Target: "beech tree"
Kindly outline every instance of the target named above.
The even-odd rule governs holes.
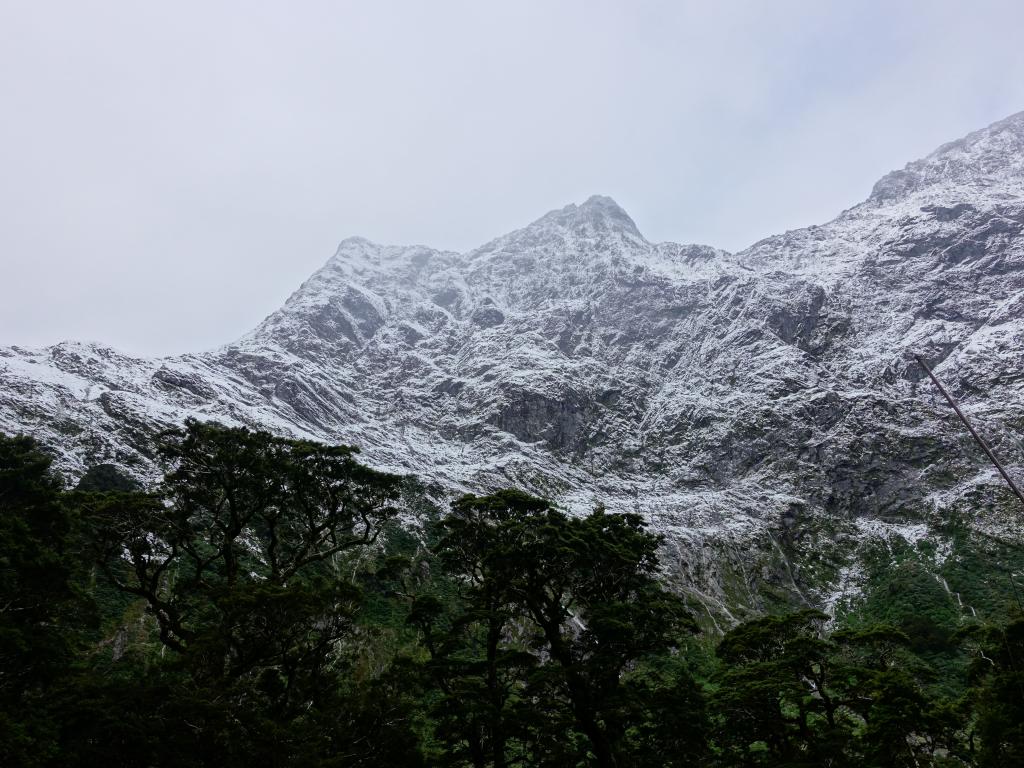
[[[447,634],[438,637],[438,612],[417,615],[435,658],[435,669],[450,672],[456,659],[462,658],[461,677],[477,678],[476,696],[456,695],[470,686],[451,691],[448,701],[464,718],[466,751],[473,765],[535,764],[585,760],[600,766],[630,765],[661,731],[645,727],[649,713],[643,694],[651,690],[628,677],[647,660],[666,656],[696,627],[680,599],[664,590],[656,579],[659,537],[647,532],[639,515],[610,515],[600,509],[583,518],[570,517],[544,501],[516,491],[502,491],[485,497],[465,496],[454,505],[451,515],[442,521],[438,558],[462,589],[457,615],[447,623]],[[685,758],[701,750],[700,718],[675,729],[693,736]],[[685,694],[697,698],[696,687],[684,687]],[[691,715],[698,707],[683,708]]]
[[[120,494],[99,496],[90,513],[97,539],[106,546],[102,561],[127,560],[130,574],[117,567],[109,572],[120,588],[145,599],[160,627],[161,640],[169,647],[182,652],[204,632],[211,609],[230,617],[230,600],[259,592],[268,605],[283,599],[281,610],[287,610],[286,594],[294,596],[315,582],[319,591],[330,581],[340,590],[339,579],[327,579],[339,557],[346,551],[375,542],[385,521],[396,515],[400,478],[365,468],[355,460],[356,449],[282,438],[241,428],[233,429],[190,421],[184,429],[164,433],[160,451],[170,470],[158,494]],[[222,639],[232,648],[261,633],[235,619],[218,629],[231,635]],[[345,600],[340,592],[330,599]]]
[[[34,439],[22,435],[11,437],[0,435],[0,763],[7,765],[31,765],[44,762],[55,736],[53,727],[39,714],[52,687],[66,677],[83,633],[93,620],[91,605],[73,585],[74,561],[69,552],[69,538],[73,521],[61,500],[61,482],[51,470],[51,460]]]
[[[361,595],[346,569],[347,557],[378,540],[383,525],[396,514],[401,478],[369,469],[356,461],[354,448],[320,444],[194,422],[162,436],[161,452],[169,470],[157,493],[80,494],[78,499],[98,560],[110,580],[121,590],[144,601],[157,626],[160,642],[174,653],[172,663],[186,674],[160,706],[192,723],[210,762],[231,763],[243,755],[260,754],[264,764],[288,764],[304,753],[303,764],[315,764],[316,756],[351,750],[367,763],[409,742],[366,687],[354,689],[346,672],[347,656],[355,634]],[[378,709],[384,734],[379,740],[369,739]]]
[[[972,741],[978,739],[978,766],[992,767],[1024,764],[1024,617],[1015,609],[1005,623],[984,625],[971,632],[974,657],[971,670],[972,688],[969,698],[977,713]]]

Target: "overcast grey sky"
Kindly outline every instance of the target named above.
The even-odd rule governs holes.
[[[68,338],[103,341],[133,353],[193,352],[235,339],[273,310],[350,235],[465,251],[549,211],[599,192],[616,198],[649,239],[708,243],[735,251],[775,232],[821,222],[864,198],[877,178],[944,143],[1024,108],[1024,3],[1016,0],[658,2],[590,0],[289,2],[189,2],[0,0],[0,344],[44,345]]]

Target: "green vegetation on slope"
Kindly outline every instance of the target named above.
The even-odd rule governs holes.
[[[879,543],[867,554],[864,597],[830,623],[820,612],[787,608],[781,595],[777,614],[744,621],[721,637],[702,633],[686,602],[667,589],[658,576],[660,539],[635,515],[568,516],[547,502],[514,490],[458,499],[447,512],[434,502],[435,489],[363,467],[354,449],[282,439],[258,432],[193,423],[164,435],[158,448],[168,470],[160,487],[143,491],[110,467],[95,468],[73,491],[63,491],[40,447],[26,436],[0,439],[0,764],[15,766],[908,766],[1024,765],[1024,625],[1007,575],[1024,565],[1014,547],[953,527],[951,553],[937,567],[933,544]],[[411,508],[423,527],[412,531],[397,518]]]

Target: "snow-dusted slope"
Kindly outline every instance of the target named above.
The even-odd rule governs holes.
[[[765,239],[737,255],[704,246],[649,243],[622,209],[604,196],[569,206],[466,254],[348,240],[283,306],[243,339],[210,353],[154,360],[133,359],[101,346],[66,343],[45,350],[0,349],[0,430],[31,432],[58,451],[60,466],[73,475],[92,463],[115,462],[151,475],[151,432],[190,416],[362,446],[366,460],[382,468],[414,472],[453,490],[520,485],[582,509],[599,500],[612,509],[638,509],[668,536],[679,581],[708,602],[757,606],[768,584],[797,599],[820,601],[863,531],[943,519],[951,509],[984,509],[983,525],[997,531],[1012,523],[1000,511],[1001,485],[909,357],[923,353],[1018,475],[1024,449],[1024,112],[962,139],[880,180],[869,199],[826,224]]]

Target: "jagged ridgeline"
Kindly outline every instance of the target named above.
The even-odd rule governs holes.
[[[965,616],[999,607],[1002,586],[986,576],[996,564],[1019,575],[1020,518],[1000,481],[911,358],[918,352],[941,376],[1013,472],[1020,473],[1024,424],[1024,113],[953,142],[879,181],[868,198],[828,223],[771,237],[739,253],[646,240],[624,210],[603,196],[555,212],[465,254],[350,240],[282,306],[246,337],[209,353],[139,360],[95,344],[64,343],[43,350],[0,349],[0,430],[31,433],[56,453],[58,468],[74,479],[97,465],[114,464],[141,482],[156,479],[152,436],[191,417],[361,448],[365,462],[383,472],[410,473],[450,494],[517,486],[583,514],[599,501],[611,512],[635,512],[664,537],[664,578],[701,607],[703,623],[724,628],[744,616],[801,605],[841,614],[887,585],[896,563],[941,608]]]

